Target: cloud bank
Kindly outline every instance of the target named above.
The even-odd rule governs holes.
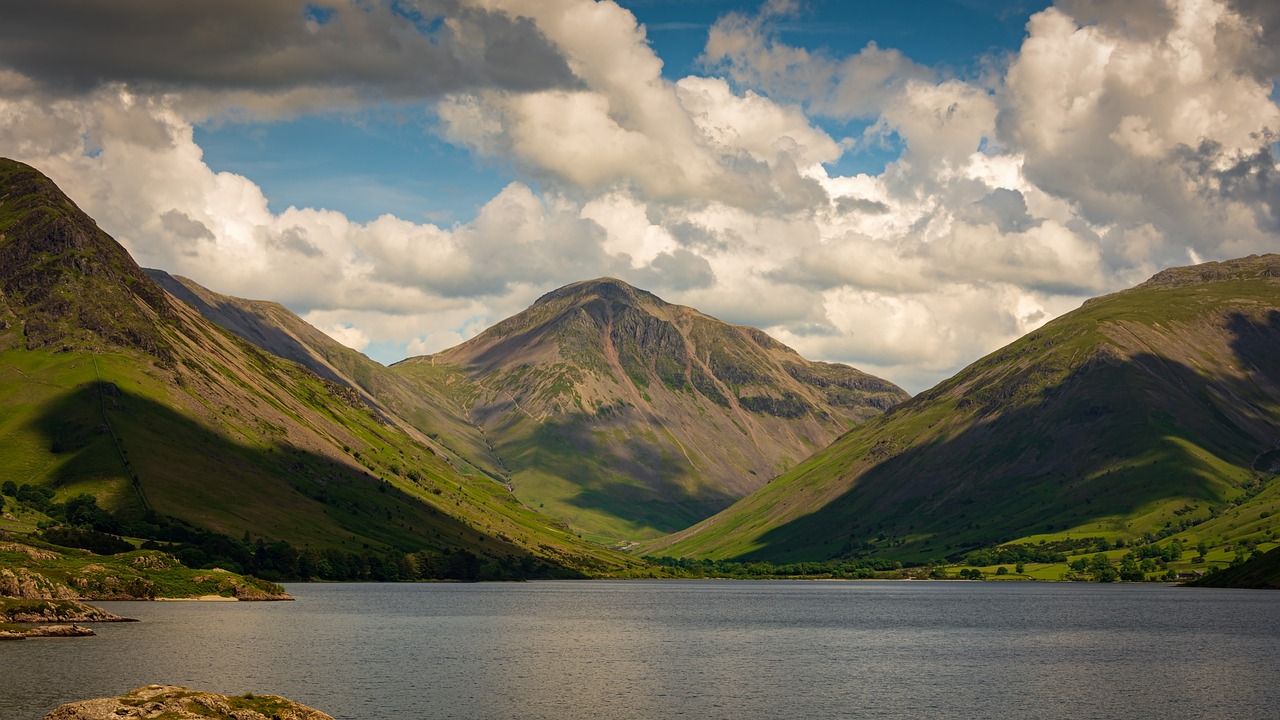
[[[1280,237],[1280,196],[1274,152],[1280,118],[1274,96],[1277,15],[1267,3],[1159,0],[1120,4],[1073,0],[1031,16],[1022,47],[978,78],[950,77],[874,43],[847,56],[786,45],[776,30],[787,4],[722,17],[707,36],[702,73],[671,81],[632,14],[611,2],[586,0],[279,3],[259,18],[259,3],[96,3],[92,11],[62,1],[8,5],[0,32],[0,149],[47,172],[145,264],[188,275],[220,292],[279,300],[349,345],[390,344],[412,354],[439,350],[514,312],[551,287],[609,274],[728,320],[762,327],[809,357],[849,362],[918,391],[1096,294],[1132,285],[1166,266],[1274,250]],[[445,227],[387,216],[359,224],[332,210],[291,208],[274,214],[252,179],[210,170],[193,138],[193,125],[215,115],[285,115],[391,101],[423,109],[449,142],[512,165],[522,177],[493,197],[469,223]],[[883,138],[894,138],[903,151],[878,174],[840,175],[832,170],[843,157]],[[833,137],[824,129],[856,117],[871,124],[859,137]],[[52,58],[53,39],[70,51]]]

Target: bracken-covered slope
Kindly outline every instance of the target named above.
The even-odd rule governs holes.
[[[573,284],[544,295],[531,307],[458,346],[432,356],[412,358],[390,368],[452,398],[485,435],[522,500],[604,542],[634,541],[685,527],[729,505],[857,423],[877,415],[908,397],[899,387],[844,365],[811,362],[757,329],[727,324],[687,307],[673,305],[618,280],[607,278]]]
[[[817,559],[870,554],[920,560],[954,557],[968,549],[1017,540],[1032,542],[1086,535],[1131,539],[1145,537],[1215,538],[1215,542],[1256,537],[1273,530],[1280,501],[1280,395],[1280,255],[1269,255],[1163,271],[1139,287],[1097,299],[977,362],[935,388],[855,430],[723,513],[645,548],[655,554],[720,558]]]
[[[0,478],[55,489],[59,500],[87,492],[124,521],[163,517],[237,537],[247,534],[320,549],[472,551],[483,560],[532,556],[546,563],[588,573],[611,573],[634,565],[631,559],[586,543],[517,502],[503,485],[485,476],[463,475],[450,459],[362,402],[360,394],[239,340],[154,284],[115,242],[36,169],[10,160],[0,160],[0,448]]]

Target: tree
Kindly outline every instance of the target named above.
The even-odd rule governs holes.
[[[16,497],[18,489],[16,483],[12,480],[6,480],[0,487],[0,492],[11,497]]]
[[[1025,564],[1020,561],[1015,564],[1015,572],[1018,574],[1023,574],[1025,571]]]
[[[1006,575],[1009,573],[1008,568],[1004,566],[999,566],[996,572],[996,575]]]
[[[1196,547],[1198,553],[1201,558],[1203,558],[1207,555],[1208,549],[1208,543],[1204,540],[1200,540]]]

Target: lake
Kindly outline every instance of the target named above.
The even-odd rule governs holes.
[[[972,582],[654,581],[568,581],[509,584],[289,584],[294,603],[99,603],[142,623],[95,625],[98,637],[0,642],[0,720],[35,720],[63,701],[118,694],[147,683],[178,684],[222,693],[277,693],[348,720],[410,719],[765,718],[1280,718],[1280,593],[1138,585]]]

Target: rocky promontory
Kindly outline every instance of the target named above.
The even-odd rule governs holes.
[[[31,627],[5,624],[0,623],[0,640],[12,640],[42,637],[80,637],[96,635],[93,630],[76,624],[68,625],[44,625]]]
[[[249,694],[238,696],[229,696],[174,686],[149,685],[134,690],[119,697],[88,700],[65,704],[47,714],[43,720],[121,720],[131,718],[177,720],[206,720],[210,718],[226,720],[333,720],[331,715],[278,696]]]
[[[0,533],[0,597],[36,600],[109,600],[203,599],[215,596],[225,599],[264,601],[273,600],[293,600],[280,585],[221,569],[198,570],[186,567],[173,555],[155,550],[136,550],[110,555],[99,555],[82,549],[59,547],[29,537],[20,539],[16,535]]]

